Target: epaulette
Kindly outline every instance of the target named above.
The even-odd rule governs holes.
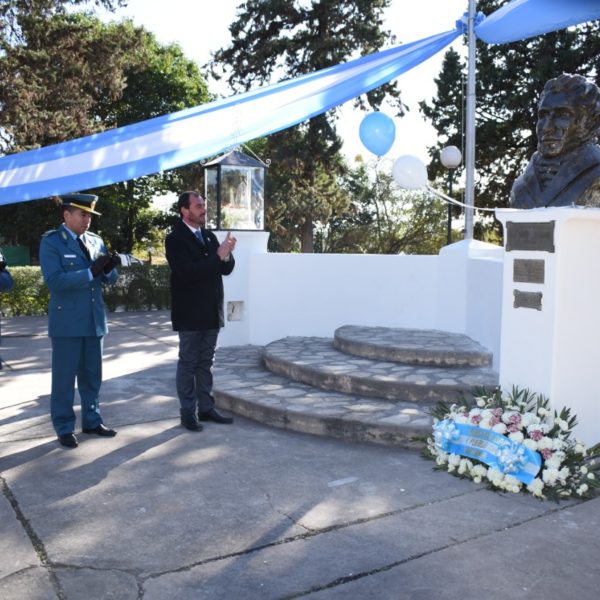
[[[93,232],[87,230],[86,235],[99,238],[100,239],[101,239],[99,235]]]
[[[44,238],[54,234],[57,234],[58,232],[58,230],[56,229],[52,230],[49,230],[44,233],[43,232],[42,238]]]

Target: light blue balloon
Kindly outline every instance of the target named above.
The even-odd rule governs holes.
[[[361,122],[359,129],[359,136],[362,143],[369,151],[378,156],[383,156],[389,151],[393,144],[395,139],[395,125],[392,119],[383,113],[379,112],[374,112],[366,115]]]

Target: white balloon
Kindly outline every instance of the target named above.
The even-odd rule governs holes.
[[[399,157],[394,161],[392,169],[392,174],[395,181],[401,188],[412,190],[422,189],[427,185],[428,179],[426,168],[424,164],[418,157],[411,155],[404,155]]]

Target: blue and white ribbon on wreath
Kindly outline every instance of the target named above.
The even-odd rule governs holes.
[[[531,483],[541,468],[542,459],[539,453],[534,451],[502,434],[473,425],[456,423],[450,419],[444,419],[434,425],[434,439],[436,446],[445,452],[460,455],[478,460],[494,468],[507,475],[511,475],[525,484]]]

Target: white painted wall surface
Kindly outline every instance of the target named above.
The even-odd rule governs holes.
[[[440,256],[298,254],[266,253],[268,234],[261,232],[237,232],[236,267],[233,274],[225,278],[225,293],[226,307],[233,302],[240,313],[227,322],[220,336],[220,345],[254,344],[262,345],[287,336],[309,336],[332,337],[336,328],[345,325],[355,325],[439,329],[465,333],[498,355],[499,345],[503,248],[477,242],[460,242],[444,249]],[[467,309],[467,302],[474,303]]]
[[[250,342],[261,345],[282,337],[295,335],[332,337],[335,329],[343,325],[433,328],[436,302],[437,256],[413,256],[275,254],[255,255],[252,261],[250,305],[251,309]]]

